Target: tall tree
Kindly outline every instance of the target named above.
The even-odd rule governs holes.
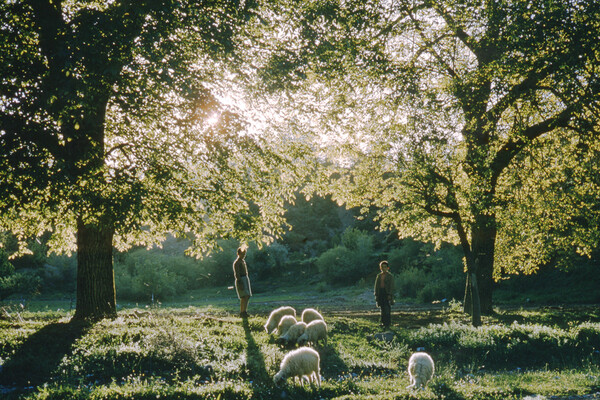
[[[280,171],[293,175],[285,160],[271,152],[266,142],[248,130],[234,103],[222,101],[227,58],[233,53],[236,32],[248,19],[255,4],[251,1],[221,1],[121,0],[108,2],[86,1],[35,0],[3,2],[0,8],[0,76],[2,81],[0,131],[0,228],[12,231],[22,239],[52,231],[51,248],[77,252],[77,305],[75,318],[101,318],[116,315],[112,247],[124,248],[131,244],[154,244],[168,232],[178,235],[195,233],[192,253],[197,254],[212,248],[217,237],[234,237],[240,240],[267,240],[279,231],[284,200],[293,189]]]
[[[401,235],[431,240],[451,240],[461,244],[470,288],[477,284],[482,312],[491,312],[495,261],[507,254],[497,254],[498,231],[514,225],[503,209],[520,198],[504,186],[507,170],[541,143],[559,144],[546,138],[565,135],[584,140],[597,140],[599,107],[600,3],[590,0],[557,1],[553,0],[479,1],[450,0],[338,1],[308,1],[288,12],[284,29],[274,29],[271,58],[264,73],[277,85],[312,93],[313,108],[319,110],[317,130],[326,138],[327,150],[336,149],[335,159],[343,168],[334,177],[337,182],[337,198],[351,205],[379,206],[381,226],[397,228]],[[476,303],[473,324],[480,323]]]

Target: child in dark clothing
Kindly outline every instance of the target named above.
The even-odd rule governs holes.
[[[385,328],[389,328],[391,321],[391,306],[394,302],[394,280],[393,276],[389,271],[389,266],[387,261],[381,261],[379,265],[381,272],[378,274],[375,282],[374,293],[377,306],[381,308],[381,325]]]

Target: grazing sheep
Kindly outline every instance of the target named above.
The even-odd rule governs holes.
[[[303,347],[292,351],[287,354],[282,361],[280,367],[280,371],[274,376],[273,381],[277,385],[287,380],[288,377],[298,378],[303,386],[305,378],[311,383],[316,381],[318,386],[321,386],[320,369],[320,357],[318,352],[308,347]]]
[[[296,318],[290,315],[284,315],[281,319],[277,328],[277,333],[280,337],[281,336],[286,333],[289,328],[297,323]]]
[[[301,321],[300,321],[288,328],[287,332],[278,339],[280,341],[286,344],[291,343],[296,343],[298,338],[303,334],[307,324]]]
[[[408,365],[408,371],[411,384],[406,388],[420,388],[425,387],[428,382],[432,377],[434,373],[434,363],[432,358],[425,352],[416,352],[410,357]]]
[[[327,342],[327,326],[324,320],[314,320],[307,325],[305,329],[303,334],[296,340],[299,345],[305,345],[309,343],[313,344],[317,344],[318,340],[324,340],[326,346]]]
[[[313,321],[316,320],[324,320],[323,316],[316,310],[312,308],[306,308],[302,313],[302,318],[301,316],[302,321],[308,324]]]
[[[273,332],[277,327],[281,319],[285,315],[291,315],[296,317],[296,312],[294,308],[288,306],[284,306],[276,309],[272,311],[264,327],[267,333]]]

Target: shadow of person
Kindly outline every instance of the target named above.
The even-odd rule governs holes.
[[[71,353],[72,346],[76,340],[80,338],[91,328],[92,324],[88,322],[76,321],[67,323],[50,323],[31,335],[18,347],[13,355],[3,364],[0,376],[0,384],[6,386],[37,386],[49,381],[52,377],[64,356]]]
[[[331,345],[327,345],[316,349],[320,355],[321,369],[321,373],[324,378],[335,379],[340,378],[340,375],[349,372],[349,368],[345,361],[341,358],[337,350]]]
[[[251,332],[250,326],[247,318],[244,318],[242,322],[247,343],[247,347],[246,360],[248,372],[248,377],[255,382],[267,382],[271,379],[267,371],[263,354],[262,353]]]

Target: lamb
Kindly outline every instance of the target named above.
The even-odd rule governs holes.
[[[411,355],[408,365],[408,371],[411,384],[406,388],[424,388],[432,377],[434,373],[434,363],[430,355],[424,352],[418,352]]]
[[[279,338],[279,342],[280,341],[286,344],[289,343],[296,343],[297,339],[304,333],[307,324],[301,321],[300,321],[288,328],[287,332]]]
[[[293,377],[295,382],[297,377],[304,386],[304,379],[308,379],[309,383],[313,383],[316,381],[318,386],[321,386],[320,369],[320,357],[318,352],[308,347],[302,347],[287,353],[280,365],[280,371],[274,376],[273,380],[276,385],[286,381],[288,377]]]
[[[294,316],[288,315],[284,315],[281,319],[277,328],[277,333],[280,337],[281,336],[286,333],[288,329],[292,326],[297,323],[297,321]]]
[[[264,327],[267,333],[273,332],[277,327],[281,319],[285,315],[291,315],[296,317],[296,312],[294,308],[288,306],[284,306],[276,309],[272,311]]]
[[[306,308],[302,313],[302,318],[301,316],[302,321],[308,324],[313,321],[316,320],[324,320],[323,316],[316,310],[312,308]]]
[[[320,340],[324,340],[326,346],[327,342],[327,327],[326,323],[322,320],[314,320],[307,325],[305,329],[303,334],[296,340],[299,345],[305,345],[309,343],[316,344]]]

